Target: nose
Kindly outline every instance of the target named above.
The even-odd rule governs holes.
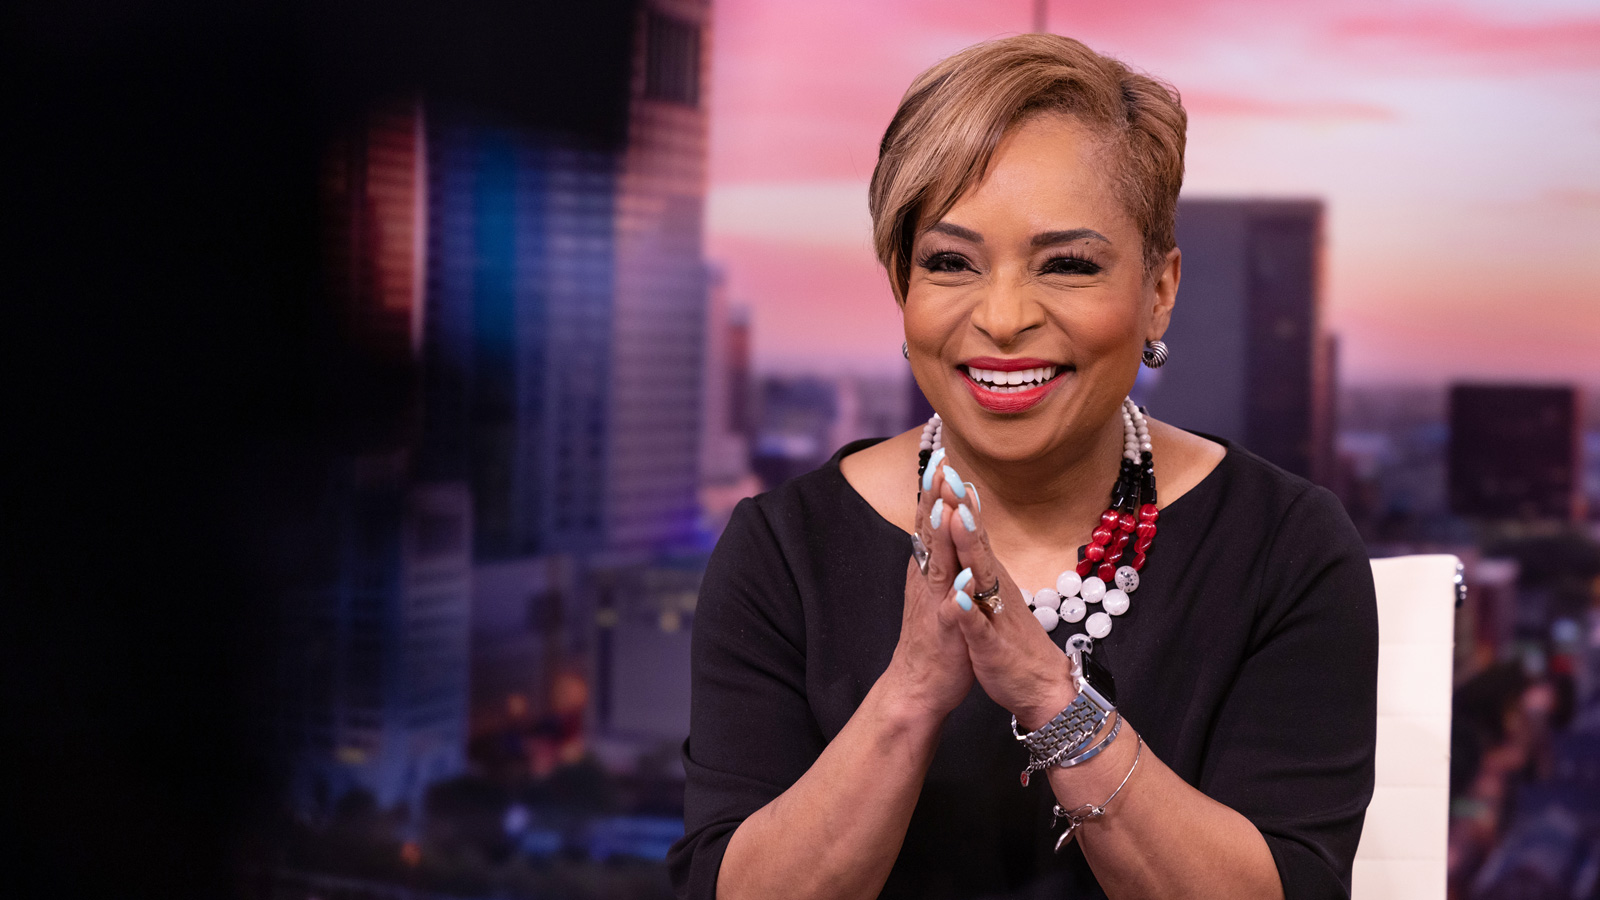
[[[1043,323],[1043,312],[1023,278],[1001,278],[993,281],[981,291],[970,317],[971,324],[989,338],[997,347],[1004,348],[1014,344],[1022,335]]]

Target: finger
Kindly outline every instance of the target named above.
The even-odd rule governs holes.
[[[927,535],[924,539],[930,553],[927,575],[930,596],[941,598],[947,596],[959,568],[956,547],[950,535],[952,528],[956,527],[952,507],[944,496],[944,468],[934,462],[943,451],[936,451],[936,457],[930,460],[929,470],[932,475],[925,475],[924,481],[929,487],[924,492],[924,500],[928,502],[928,513],[920,519]]]
[[[941,624],[947,627],[960,629],[964,631],[966,627],[963,623],[969,620],[987,621],[987,617],[972,599],[971,594],[973,588],[971,571],[963,568],[956,576],[949,590],[939,605],[937,617]]]
[[[1022,607],[1020,593],[1009,583],[990,550],[980,513],[964,502],[957,504],[951,536],[956,548],[959,564],[972,571],[974,586],[971,591],[973,596],[999,587],[1001,602],[999,615],[1006,616],[1012,612],[1011,607]]]
[[[932,481],[938,472],[937,464],[924,464],[923,471],[918,476],[918,493],[913,522],[913,535],[912,560],[917,566],[919,575],[926,575],[928,563],[927,550],[933,543],[933,533],[942,518],[942,507],[938,506],[938,492],[931,489]],[[944,456],[943,450],[935,450],[930,458],[930,463],[935,463]]]
[[[986,614],[979,605],[971,601],[967,591],[957,591],[954,603],[945,605],[955,609],[954,622],[959,627],[970,650],[980,655],[990,652],[997,640],[996,621]],[[961,602],[964,597],[967,601],[966,605]]]

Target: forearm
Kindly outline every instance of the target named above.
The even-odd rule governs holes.
[[[891,677],[881,678],[845,726],[798,782],[740,824],[731,838],[718,873],[718,900],[754,898],[869,898],[878,895],[899,852],[928,767],[937,744],[943,717],[923,712],[901,700]]]
[[[1246,817],[1204,795],[1179,777],[1145,745],[1127,785],[1099,818],[1091,820],[1074,833],[1100,885],[1111,900],[1178,897],[1240,900],[1281,900],[1283,893],[1276,865],[1264,838]],[[1099,758],[1074,769],[1050,769],[1050,782],[1062,808],[1103,803],[1132,768],[1138,748],[1131,721],[1116,742]]]

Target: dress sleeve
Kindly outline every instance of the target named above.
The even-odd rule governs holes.
[[[1264,836],[1277,864],[1286,900],[1348,898],[1353,859],[1374,783],[1378,641],[1375,591],[1365,548],[1336,498],[1325,489],[1312,487],[1292,501],[1267,552],[1249,647],[1207,744],[1199,789],[1250,819]]]
[[[707,565],[694,618],[691,651],[691,731],[682,751],[685,770],[685,835],[668,853],[669,868],[677,897],[713,900],[720,866],[730,837],[738,825],[797,781],[820,755],[826,743],[805,697],[805,616],[787,561],[758,503],[747,499],[738,504]]]

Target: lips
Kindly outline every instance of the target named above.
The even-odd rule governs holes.
[[[1053,390],[1062,375],[1073,370],[1067,367],[1041,360],[1027,359],[1010,360],[991,358],[978,358],[958,367],[969,390],[980,405],[991,412],[1015,414],[1026,410],[1039,403]]]

